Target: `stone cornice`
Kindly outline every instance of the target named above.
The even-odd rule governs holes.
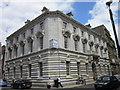
[[[93,31],[84,25],[82,24],[70,17],[60,11],[56,10],[58,11],[48,11],[40,15],[31,21],[27,24],[22,27],[15,32],[6,38],[8,39],[12,37],[13,35],[14,37],[16,33],[16,35],[20,33],[24,30],[24,31],[29,28],[32,28],[35,24],[40,22],[40,19],[41,21],[50,16],[57,15],[58,16],[59,15],[65,18],[69,21],[74,23],[83,28],[86,29],[87,32],[91,32],[96,34],[94,35],[98,35],[100,38],[100,35],[94,31]]]

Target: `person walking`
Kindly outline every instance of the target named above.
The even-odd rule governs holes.
[[[51,89],[51,78],[50,77],[48,78],[47,87],[49,89]]]
[[[64,86],[61,84],[61,80],[59,76],[57,79],[58,83],[57,81],[57,87],[58,89],[59,85],[62,87]]]

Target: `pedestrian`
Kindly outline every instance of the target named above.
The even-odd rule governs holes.
[[[80,83],[83,84],[85,79],[84,78],[82,74],[79,78]]]
[[[57,87],[58,89],[59,85],[62,87],[64,86],[61,84],[61,80],[59,76],[57,79]]]
[[[47,88],[50,89],[51,87],[51,78],[49,76],[47,84]]]

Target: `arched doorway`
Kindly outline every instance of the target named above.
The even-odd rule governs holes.
[[[92,66],[93,78],[95,81],[97,78],[97,72],[95,63],[93,61]]]

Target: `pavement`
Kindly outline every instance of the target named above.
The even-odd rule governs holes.
[[[45,87],[38,87],[40,88],[33,87],[30,89],[13,89],[10,87],[4,87],[1,89],[0,90],[95,90],[94,85],[95,84],[91,84],[87,85],[81,85],[83,86],[79,85],[74,85],[74,88],[72,84],[72,86],[64,86],[63,88],[61,87],[57,88],[55,87],[50,88],[52,89],[48,89]],[[120,88],[116,89],[119,90],[120,90]]]
[[[89,84],[91,85],[83,85],[85,86],[76,85],[72,86],[74,85],[70,86],[65,86],[62,88],[63,87],[55,88],[57,87],[52,87],[50,90],[91,90],[95,90],[93,84]],[[38,87],[40,88],[36,87],[32,87],[31,89],[22,89],[23,90],[48,90],[50,89],[48,89],[45,87]],[[13,89],[10,87],[4,87],[0,90],[18,90],[18,89]],[[20,88],[19,90],[22,90]]]

